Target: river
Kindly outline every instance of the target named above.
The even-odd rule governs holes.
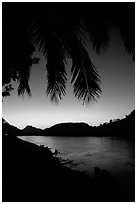
[[[112,175],[117,177],[119,174],[119,178],[125,178],[125,180],[131,175],[133,175],[135,170],[134,145],[134,144],[126,140],[112,137],[72,137],[38,136],[23,136],[19,138],[21,138],[24,140],[40,145],[48,146],[52,150],[50,151],[54,152],[56,148],[59,152],[58,157],[64,160],[68,159],[74,161],[71,163],[67,164],[65,164],[73,169],[74,169],[87,172],[90,176],[94,177],[94,167],[98,167],[102,169],[105,169],[111,173]]]

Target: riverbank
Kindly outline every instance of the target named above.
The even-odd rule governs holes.
[[[56,124],[48,128],[42,129],[44,130],[31,126],[27,126],[23,129],[22,130],[14,126],[9,124],[5,119],[2,119],[2,124],[3,134],[10,135],[14,135],[23,136],[27,135],[28,136],[43,136],[48,137],[46,136],[71,137],[88,137],[86,136],[93,137],[103,137],[101,136],[108,137],[116,137],[122,139],[122,138],[132,142],[133,143],[135,143],[135,110],[134,110],[128,115],[122,119],[110,120],[110,122],[101,124],[98,126],[91,126],[88,124],[82,122],[78,123],[73,123],[71,122]]]
[[[24,201],[38,202],[43,201],[61,202],[62,201],[67,202],[75,201],[79,202],[83,201],[96,202],[107,201],[111,202],[114,201],[134,201],[134,187],[133,178],[129,185],[129,191],[125,192],[123,189],[119,189],[119,185],[107,171],[95,168],[95,179],[91,179],[89,176],[82,172],[72,170],[62,165],[58,158],[54,157],[52,153],[49,149],[42,146],[38,146],[34,144],[21,140],[13,136],[9,135],[8,136],[4,135],[2,142],[3,147],[2,151],[3,155],[2,163],[3,167],[2,176],[3,177],[2,186],[3,201],[19,202]]]

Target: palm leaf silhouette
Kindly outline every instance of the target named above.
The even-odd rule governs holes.
[[[94,100],[96,100],[95,97],[99,97],[99,93],[101,93],[101,89],[99,85],[100,80],[99,77],[97,70],[91,61],[91,60],[88,55],[88,53],[83,44],[83,41],[81,31],[82,30],[80,26],[73,25],[75,24],[71,24],[68,26],[67,24],[66,28],[64,25],[64,30],[63,34],[64,38],[64,44],[66,54],[72,59],[72,65],[71,70],[72,78],[71,83],[73,84],[74,92],[75,96],[79,99],[83,99],[83,103],[88,102]]]
[[[51,35],[50,36],[50,40],[48,37],[47,50],[47,76],[48,80],[47,91],[47,95],[50,94],[51,96],[51,100],[52,102],[55,98],[56,103],[59,96],[59,99],[61,99],[63,94],[64,96],[66,92],[65,93],[66,85],[65,85],[67,78],[67,74],[65,68],[65,62],[64,53],[62,49],[61,43],[60,43],[59,39],[55,39],[58,37],[53,34]]]
[[[91,61],[89,57],[87,52],[83,46],[82,46],[80,51],[81,51],[82,58],[80,67],[77,67],[77,65],[73,65],[72,68],[72,73],[73,75],[72,80],[71,82],[73,83],[74,91],[75,96],[79,98],[79,99],[83,99],[83,103],[86,102],[88,102],[92,100],[96,100],[95,97],[99,97],[99,93],[101,93],[101,90],[98,83],[100,81],[99,76],[95,67]]]
[[[54,100],[57,102],[65,93],[67,76],[66,69],[66,57],[69,57],[72,61],[72,65],[71,70],[72,78],[71,82],[73,86],[75,96],[79,99],[83,100],[83,103],[95,100],[101,92],[100,83],[100,79],[96,68],[91,60],[85,47],[85,41],[83,37],[82,27],[84,24],[85,33],[88,33],[94,49],[99,55],[101,49],[106,50],[109,44],[110,39],[109,36],[109,28],[113,25],[117,27],[120,30],[126,51],[134,58],[135,52],[134,42],[135,42],[134,22],[135,18],[134,3],[121,4],[101,3],[83,3],[79,4],[75,3],[54,3],[14,4],[8,4],[4,3],[4,10],[3,14],[4,24],[3,28],[4,32],[3,43],[3,85],[11,82],[11,78],[19,82],[18,92],[21,96],[25,91],[30,95],[31,93],[28,81],[31,71],[32,64],[38,62],[38,60],[33,60],[32,55],[34,51],[34,46],[38,46],[40,51],[43,53],[47,60],[46,66],[48,83],[46,91],[47,95],[50,95],[52,101]]]
[[[51,101],[55,100],[55,102],[58,102],[58,99],[61,99],[63,94],[64,96],[66,92],[65,90],[66,88],[65,82],[66,84],[67,77],[67,73],[65,69],[65,63],[66,65],[65,58],[65,54],[63,48],[63,46],[58,34],[57,34],[54,26],[49,24],[47,30],[43,29],[43,23],[38,23],[40,24],[35,24],[32,26],[33,34],[33,42],[38,46],[40,51],[42,51],[47,61],[46,67],[47,71],[47,78],[48,80],[46,93],[47,93],[48,96],[50,94]]]

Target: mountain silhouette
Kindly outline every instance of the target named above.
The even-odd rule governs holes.
[[[57,136],[85,136],[85,134],[89,129],[90,126],[88,124],[84,123],[74,123],[68,122],[70,123],[63,123],[57,124],[49,128],[46,128],[43,132],[46,134],[44,135]]]
[[[42,129],[40,129],[29,125],[27,126],[21,131],[23,133],[21,134],[28,135],[41,135],[42,133]]]
[[[135,137],[135,110],[134,110],[128,115],[124,117],[126,118],[120,119],[112,120],[111,119],[109,123],[100,124],[99,126],[91,126],[85,123],[70,123],[72,122],[66,123],[62,123],[54,125],[49,128],[45,128],[44,130],[31,126],[27,126],[22,130],[19,129],[13,126],[8,123],[3,119],[2,128],[3,126],[3,134],[11,134],[11,133],[18,136],[29,135],[53,136],[110,136],[127,138],[132,139]]]

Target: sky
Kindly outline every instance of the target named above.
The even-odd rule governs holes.
[[[102,93],[100,94],[100,98],[97,98],[97,102],[92,102],[87,105],[83,105],[81,101],[76,98],[73,93],[73,88],[70,83],[71,77],[68,73],[68,79],[67,84],[66,95],[60,100],[58,104],[50,102],[50,96],[46,97],[46,70],[45,68],[46,64],[46,60],[44,56],[37,50],[33,55],[41,58],[40,63],[32,66],[31,73],[30,81],[29,82],[31,89],[32,96],[30,97],[26,94],[22,97],[18,97],[17,92],[17,85],[14,81],[13,85],[15,90],[11,92],[11,96],[3,98],[2,109],[2,114],[5,119],[11,124],[17,127],[23,129],[26,125],[30,125],[44,129],[58,123],[67,122],[84,122],[90,125],[96,126],[102,123],[107,122],[111,119],[123,118],[131,112],[135,107],[135,65],[133,60],[131,56],[126,53],[124,48],[123,41],[121,40],[119,31],[113,27],[110,32],[111,41],[107,52],[101,52],[100,56],[94,52],[90,43],[87,44],[87,49],[90,57],[93,63],[98,69],[101,80],[101,85]],[[67,69],[69,74],[70,64],[69,59]]]

